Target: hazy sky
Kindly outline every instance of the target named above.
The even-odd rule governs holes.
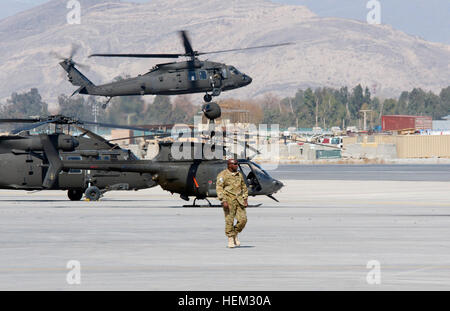
[[[390,24],[395,28],[403,31],[409,34],[419,36],[429,41],[442,42],[450,45],[450,0],[378,0],[381,4],[381,20],[383,24]],[[307,7],[320,16],[331,16],[355,19],[365,21],[369,10],[366,7],[368,0],[272,0],[272,2],[306,5]],[[14,14],[40,4],[47,2],[49,0],[0,0],[0,19]],[[150,0],[122,0],[132,2],[145,2]]]

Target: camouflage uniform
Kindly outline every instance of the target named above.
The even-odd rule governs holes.
[[[216,184],[216,188],[218,199],[223,202],[224,201],[228,202],[229,209],[224,209],[225,217],[225,233],[227,237],[234,237],[243,230],[247,222],[247,219],[244,201],[248,199],[248,190],[241,173],[239,172],[231,172],[228,168],[218,174]],[[234,225],[234,218],[238,219],[236,225]]]

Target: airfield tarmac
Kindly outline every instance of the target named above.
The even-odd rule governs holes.
[[[220,208],[180,208],[184,201],[158,188],[135,192],[110,192],[99,202],[69,202],[64,191],[49,191],[30,194],[24,191],[0,191],[0,290],[257,290],[450,290],[450,165],[403,166],[399,165],[338,165],[317,166],[283,165],[271,174],[285,183],[285,187],[276,196],[281,202],[277,203],[266,197],[250,198],[250,204],[263,203],[261,207],[248,209],[249,221],[241,237],[242,247],[234,249],[226,249],[223,213]],[[72,259],[81,263],[81,285],[68,285],[65,279],[69,271],[65,266]],[[380,262],[381,284],[368,284],[366,278],[371,269],[366,266],[371,259]]]

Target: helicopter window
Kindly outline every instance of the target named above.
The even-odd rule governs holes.
[[[189,71],[188,73],[188,77],[189,81],[195,81],[197,80],[197,76],[195,71]]]
[[[207,75],[206,71],[202,71],[204,70],[200,71],[199,72],[199,76],[200,80],[205,80],[207,79]]]
[[[104,158],[102,158],[106,161],[109,161],[110,159],[110,157],[108,156],[104,156]]]
[[[252,163],[253,169],[256,170],[254,171],[263,175],[265,175],[269,177],[270,175],[263,169],[257,164],[253,162]]]
[[[231,66],[230,65],[229,69],[231,73],[237,75],[241,74],[235,67]]]
[[[240,169],[243,174],[246,181],[246,183],[249,188],[249,190],[254,190],[258,191],[262,188],[261,187],[255,174],[252,170],[249,164],[245,163],[238,164]]]
[[[221,73],[223,78],[226,79],[227,79],[228,76],[226,68],[222,68]]]

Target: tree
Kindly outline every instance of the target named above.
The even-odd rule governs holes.
[[[352,119],[358,119],[358,117],[359,111],[364,103],[365,98],[363,92],[362,86],[359,83],[353,90],[350,100],[349,105],[349,109],[351,116]]]
[[[136,124],[142,120],[142,114],[144,110],[145,103],[142,96],[122,96],[113,98],[107,110],[107,114],[109,122],[119,124]]]
[[[8,99],[2,110],[2,116],[10,118],[26,118],[34,116],[48,116],[48,107],[47,103],[43,102],[41,96],[36,88],[32,88],[29,92],[19,94],[14,92],[12,94],[10,99]]]
[[[95,117],[93,113],[94,109],[94,106],[96,106],[98,114],[97,121],[105,121],[106,117],[102,109],[100,108],[101,104],[93,97],[87,97],[81,96],[73,97],[69,97],[65,95],[60,95],[58,98],[59,110],[59,114],[69,117],[87,121],[95,121]]]
[[[441,117],[445,116],[450,115],[450,85],[449,87],[442,89],[439,96],[441,100],[441,103],[443,114]]]

